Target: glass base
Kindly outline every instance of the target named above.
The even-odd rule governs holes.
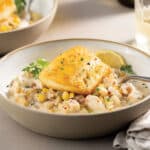
[[[146,46],[142,45],[142,46],[138,44],[137,43],[135,39],[131,40],[124,43],[127,44],[139,49],[140,50],[144,52],[149,55],[150,55],[150,48],[149,48]]]

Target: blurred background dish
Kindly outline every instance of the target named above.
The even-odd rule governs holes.
[[[32,3],[35,1],[31,0],[26,1],[24,0],[1,0],[0,7],[0,32],[8,32],[17,29],[19,29],[27,27],[41,19],[43,16],[43,15],[39,13],[35,10],[33,10],[31,9]]]
[[[0,9],[1,13],[0,18],[0,53],[1,55],[6,53],[21,46],[31,43],[37,39],[49,26],[53,19],[55,15],[57,7],[57,0],[46,0],[42,1],[40,0],[36,0],[32,1],[30,8],[31,9],[26,8],[31,0],[21,1],[17,0],[13,2],[12,0],[8,0],[6,1],[2,1],[1,7]],[[43,8],[45,9],[40,9]]]

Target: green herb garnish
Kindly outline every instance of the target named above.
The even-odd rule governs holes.
[[[128,74],[135,74],[133,70],[131,65],[124,65],[120,67],[120,70]]]
[[[25,88],[30,88],[30,86],[26,85]]]
[[[42,58],[40,58],[36,61],[31,63],[26,67],[22,70],[25,72],[28,72],[32,74],[34,76],[32,77],[38,78],[39,76],[39,74],[44,68],[45,67],[49,64],[48,61]]]
[[[20,13],[24,10],[26,5],[26,1],[24,0],[15,0],[15,3],[17,8],[17,12]]]
[[[85,58],[81,57],[80,61],[83,61],[84,59]]]
[[[110,98],[108,98],[104,99],[108,102],[110,101]]]
[[[96,90],[97,92],[101,89],[97,87]]]
[[[64,70],[63,66],[62,68],[61,66],[60,70]]]

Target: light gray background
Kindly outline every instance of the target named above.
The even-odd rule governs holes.
[[[134,21],[133,10],[122,6],[115,0],[59,0],[59,5],[57,13],[53,23],[49,29],[49,30],[44,33],[38,41],[59,39],[80,37],[81,38],[96,38],[112,40],[122,42],[128,42],[134,38]],[[0,150],[92,150],[112,150],[112,142],[114,135],[103,138],[99,138],[90,140],[75,141],[63,140],[59,139],[51,138],[34,133],[24,128],[11,119],[6,113],[0,110]]]

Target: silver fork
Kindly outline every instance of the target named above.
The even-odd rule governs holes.
[[[123,82],[127,82],[127,81],[132,79],[137,80],[143,81],[146,82],[150,82],[150,77],[142,76],[132,75],[130,75],[125,77],[120,81]]]
[[[32,4],[34,0],[29,0],[28,4],[27,2],[26,10],[26,14],[25,19],[28,21],[30,21],[31,17],[31,4]]]

